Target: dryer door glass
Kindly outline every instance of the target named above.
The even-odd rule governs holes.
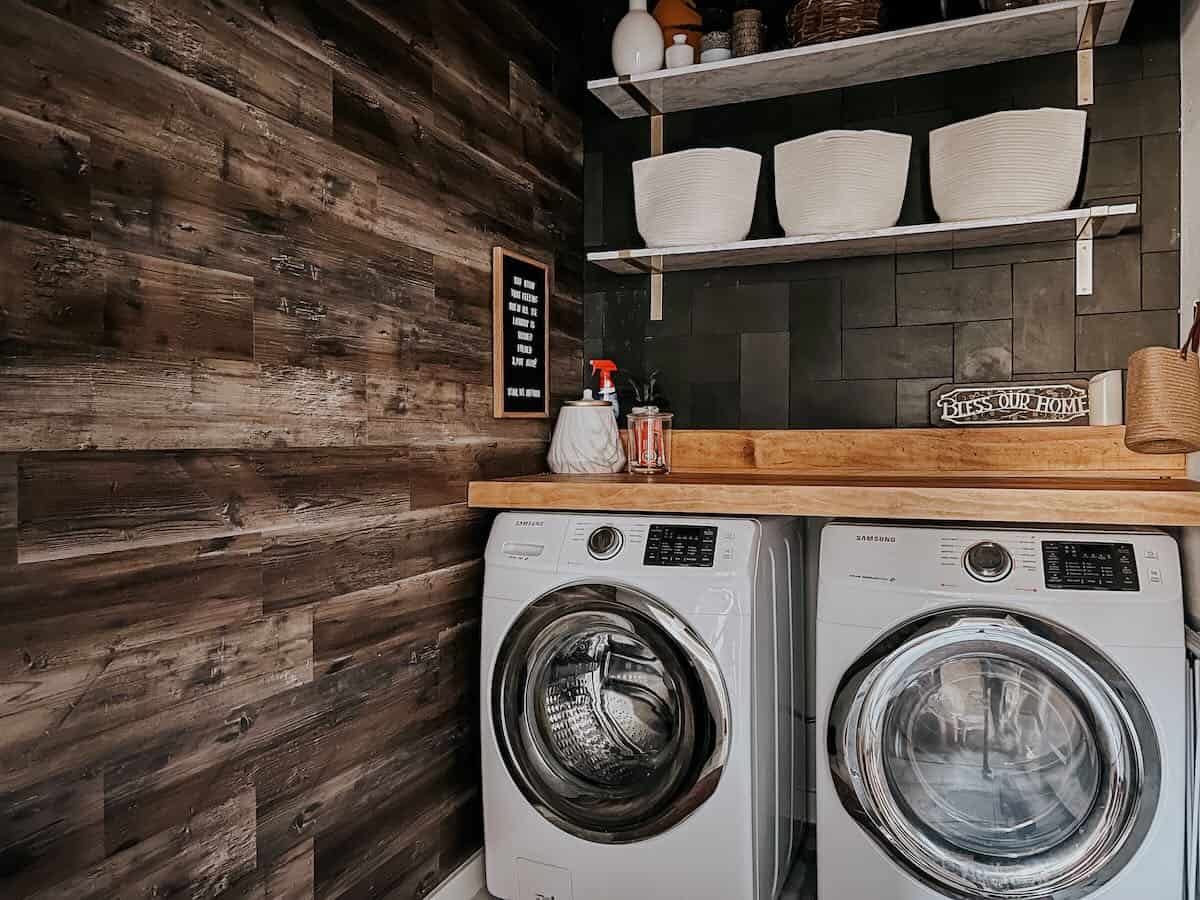
[[[712,653],[685,623],[652,598],[623,587],[587,583],[553,591],[527,608],[511,629],[501,649],[493,681],[493,718],[500,751],[516,783],[545,818],[578,837],[609,843],[643,840],[678,823],[710,796],[721,776],[729,745],[729,708],[724,685]]]
[[[1159,752],[1146,707],[1118,669],[1082,640],[1034,617],[989,608],[937,613],[909,624],[876,644],[842,682],[831,718],[831,766],[841,799],[882,847],[924,881],[951,896],[1005,900],[1054,896],[1056,900],[1086,896],[1119,872],[1143,840],[1157,805]]]

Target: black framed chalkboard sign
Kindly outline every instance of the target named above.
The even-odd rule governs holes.
[[[498,418],[549,418],[549,300],[552,290],[552,269],[550,265],[516,252],[497,247],[493,251],[493,378],[494,416]]]

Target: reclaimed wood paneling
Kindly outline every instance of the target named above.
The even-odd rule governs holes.
[[[551,369],[553,398],[574,392],[582,354],[581,130],[574,73],[582,36],[573,13],[531,0],[393,3],[371,0],[0,0],[0,529],[0,896],[61,898],[183,896],[208,900],[422,898],[481,846],[478,667],[482,553],[489,517],[466,507],[468,482],[542,471],[548,423],[492,418],[490,249],[500,243],[556,263]]]

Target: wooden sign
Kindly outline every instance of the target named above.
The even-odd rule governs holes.
[[[552,270],[550,266],[529,257],[497,247],[493,251],[493,380],[494,416],[500,418],[544,418],[549,416],[549,300],[552,289]]]
[[[941,426],[988,425],[1043,425],[1088,424],[1089,404],[1087,381],[1064,381],[1050,384],[1014,384],[946,385],[931,394],[931,420]]]

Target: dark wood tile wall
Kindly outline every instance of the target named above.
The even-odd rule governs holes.
[[[1135,199],[1142,205],[1140,230],[1096,244],[1095,296],[1074,297],[1074,244],[1068,243],[667,275],[664,321],[649,323],[647,279],[619,278],[589,266],[585,294],[585,357],[610,356],[626,371],[661,370],[664,391],[684,427],[880,427],[929,425],[929,391],[948,382],[991,382],[1087,374],[1124,366],[1130,352],[1148,344],[1172,344],[1178,339],[1180,114],[1178,10],[1170,4],[1138,3],[1125,42],[1098,52],[1097,102],[1090,112],[1088,163],[1080,199],[1095,202]],[[1001,109],[1075,105],[1074,54],[1069,54],[819,94],[667,116],[666,150],[737,145],[765,155],[752,238],[782,234],[774,215],[773,145],[830,128],[880,128],[914,135],[913,161],[902,223],[935,221],[928,186],[928,132],[940,126]],[[597,103],[589,102],[586,115],[585,238],[589,250],[642,246],[634,221],[630,162],[649,152],[645,121],[618,122]],[[594,6],[589,34],[610,34],[620,3]],[[590,75],[608,74],[610,64],[597,44],[589,55]]]
[[[480,559],[487,522],[464,505],[468,478],[542,470],[548,425],[491,419],[490,247],[503,243],[555,260],[553,385],[557,394],[574,392],[582,347],[580,27],[567,5],[533,0],[55,0],[0,0],[0,799],[0,896],[78,898],[410,898],[423,896],[481,845],[476,721]]]

